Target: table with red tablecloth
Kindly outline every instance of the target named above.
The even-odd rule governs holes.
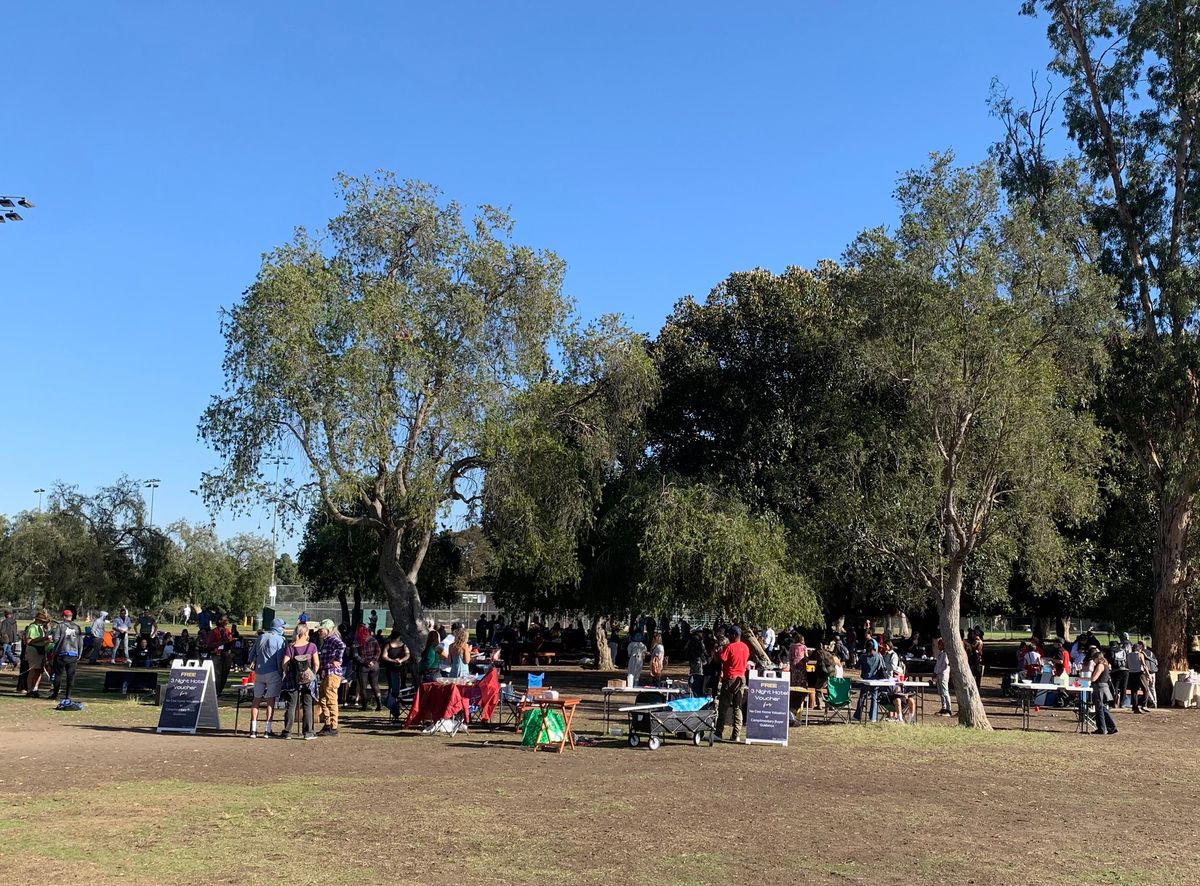
[[[499,699],[498,671],[492,669],[478,681],[472,684],[433,681],[419,684],[412,705],[404,724],[405,727],[417,726],[423,723],[437,723],[454,718],[461,714],[464,721],[471,719],[473,707],[476,722],[489,720]]]
[[[416,726],[428,722],[434,723],[452,719],[462,712],[465,719],[469,711],[469,702],[463,690],[467,688],[454,683],[443,683],[434,681],[420,684],[414,697],[413,703],[404,724],[405,727]]]

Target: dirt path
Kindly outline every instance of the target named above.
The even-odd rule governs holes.
[[[561,756],[522,748],[514,732],[473,731],[453,737],[400,733],[383,717],[350,712],[338,739],[281,742],[220,735],[155,735],[155,709],[129,702],[92,702],[79,714],[50,713],[48,703],[7,698],[0,702],[3,809],[0,861],[38,858],[51,882],[247,883],[282,879],[297,851],[321,861],[288,877],[293,882],[432,882],[632,883],[783,882],[1148,883],[1194,882],[1200,875],[1200,840],[1193,797],[1200,780],[1200,714],[1190,711],[1119,714],[1120,735],[1107,738],[1075,735],[1066,712],[1043,712],[1034,723],[1062,731],[976,735],[943,726],[812,727],[792,729],[789,748],[721,745],[711,749],[676,740],[653,752],[612,739]],[[603,726],[594,693],[578,725],[596,734]],[[995,706],[996,721],[1015,726],[1010,708]],[[1145,827],[1130,827],[1130,808],[1144,813]]]

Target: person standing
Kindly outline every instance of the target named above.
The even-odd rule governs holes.
[[[190,603],[185,603],[181,609],[182,623],[185,627],[189,622],[192,611]]]
[[[21,635],[27,669],[26,674],[25,693],[27,697],[39,698],[40,682],[42,678],[47,648],[50,642],[50,618],[47,610],[43,609],[36,614],[34,621],[27,625]]]
[[[983,632],[981,628],[974,628],[970,633],[967,644],[967,654],[969,667],[976,684],[977,689],[981,691],[984,669],[984,651]]]
[[[207,647],[214,664],[216,687],[218,696],[222,693],[227,682],[231,666],[232,656],[233,635],[225,617],[221,616],[217,620],[216,625],[207,633]]]
[[[360,710],[366,711],[368,706],[368,691],[373,694],[375,704],[374,711],[379,712],[382,708],[378,684],[379,663],[381,654],[380,645],[373,632],[360,625],[356,638]]]
[[[398,718],[400,693],[406,684],[405,676],[411,656],[409,649],[402,639],[398,629],[393,629],[387,643],[382,647],[381,658],[386,671],[388,682],[388,706],[394,720]]]
[[[6,609],[0,622],[0,644],[2,644],[2,659],[0,659],[0,666],[19,666],[19,659],[15,652],[19,634],[16,620],[11,610]]]
[[[142,615],[138,620],[137,625],[139,638],[144,638],[151,642],[154,640],[157,629],[157,622],[151,614],[149,609],[144,609]]]
[[[1114,640],[1110,641],[1108,654],[1114,698],[1114,706],[1119,709],[1123,706],[1125,693],[1128,683],[1128,676],[1127,663],[1131,646],[1128,642],[1128,633],[1122,633],[1120,642]]]
[[[319,634],[322,641],[319,656],[320,694],[319,699],[320,717],[324,725],[323,729],[318,733],[318,737],[336,737],[338,733],[338,690],[342,682],[343,670],[342,662],[346,647],[332,620],[327,618],[320,623]]]
[[[872,638],[868,640],[867,653],[861,660],[860,678],[864,681],[875,681],[882,680],[885,675],[885,663],[883,658],[880,654],[878,641]],[[865,701],[869,697],[870,701],[869,714],[871,722],[876,722],[877,714],[879,687],[863,685],[861,687],[854,719],[861,720]]]
[[[654,633],[650,650],[650,678],[654,686],[662,686],[664,681],[665,655],[665,647],[663,643],[662,633]]]
[[[1144,713],[1149,701],[1149,694],[1147,682],[1147,664],[1144,652],[1144,644],[1140,642],[1135,645],[1131,645],[1126,657],[1127,681],[1131,700],[1132,712],[1140,714]],[[1139,693],[1143,696],[1140,700]]]
[[[369,616],[369,629],[372,634],[376,633],[378,626],[378,614],[376,609],[371,609]]]
[[[717,734],[723,741],[725,724],[732,719],[732,741],[739,743],[742,739],[744,715],[743,711],[746,689],[746,672],[750,655],[748,646],[741,640],[741,629],[735,625],[728,628],[725,632],[730,641],[718,654],[721,670],[722,683],[718,708]]]
[[[467,679],[470,675],[470,663],[471,653],[466,626],[461,626],[452,633],[452,640],[449,650],[449,669],[448,676],[453,679]]]
[[[1157,708],[1156,681],[1156,677],[1158,670],[1158,662],[1156,657],[1151,648],[1145,646],[1144,641],[1138,644],[1142,649],[1146,664],[1146,685],[1148,694],[1146,707],[1151,708]]]
[[[127,666],[132,666],[129,643],[129,634],[133,627],[133,623],[126,607],[121,607],[119,615],[113,618],[114,644],[109,664],[115,665],[118,653],[122,652]]]
[[[88,661],[89,664],[97,664],[101,655],[105,633],[105,626],[108,614],[106,610],[101,610],[93,619],[89,628],[92,639],[92,644]]]
[[[952,715],[950,696],[949,670],[948,657],[943,640],[939,637],[936,644],[937,656],[934,668],[934,674],[941,703],[941,708],[938,712],[938,716],[948,716]]]
[[[313,725],[313,706],[318,694],[319,683],[317,673],[321,664],[317,646],[309,640],[310,633],[307,624],[297,624],[293,642],[286,647],[283,662],[283,687],[287,700],[282,738],[289,738],[293,727],[296,723],[297,714],[302,715],[300,723],[304,741],[316,738]]]
[[[1092,650],[1089,656],[1091,664],[1090,686],[1095,712],[1096,734],[1117,734],[1117,728],[1106,707],[1114,698],[1112,685],[1111,666],[1103,652],[1097,647]]]
[[[632,678],[632,682],[635,686],[639,684],[647,648],[640,633],[633,634],[627,647],[627,672]]]
[[[277,618],[272,621],[270,629],[257,638],[250,667],[254,674],[253,704],[251,708],[250,738],[256,738],[259,704],[264,702],[266,709],[264,737],[272,737],[275,704],[281,688],[285,645],[284,633],[285,624],[283,619]]]
[[[74,621],[74,612],[70,609],[64,609],[62,613],[63,620],[56,627],[53,634],[53,646],[55,653],[57,684],[49,699],[57,699],[61,693],[64,700],[70,700],[79,661],[82,651],[82,631]]]

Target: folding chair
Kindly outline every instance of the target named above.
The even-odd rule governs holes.
[[[530,689],[539,688],[543,688],[545,674],[531,674],[533,673],[527,675],[527,687]]]
[[[414,701],[416,693],[416,687],[408,687],[400,690],[398,695],[394,700],[394,712],[392,717],[393,721],[401,723],[406,719]]]
[[[844,723],[849,724],[849,719],[851,703],[851,681],[847,678],[828,677],[822,697],[824,708],[824,714],[823,723],[835,722],[840,719]]]

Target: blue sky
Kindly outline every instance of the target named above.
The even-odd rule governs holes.
[[[0,13],[4,57],[0,193],[26,195],[37,204],[22,223],[0,226],[0,362],[3,366],[0,514],[35,507],[34,489],[62,479],[89,491],[122,475],[159,478],[155,522],[208,519],[191,490],[215,459],[196,438],[196,418],[222,381],[219,315],[251,283],[263,252],[288,239],[294,226],[318,227],[336,211],[333,174],[385,168],[434,183],[463,204],[511,204],[521,242],[556,250],[569,264],[566,286],[585,318],[616,310],[652,334],[680,296],[701,296],[731,271],[760,266],[775,270],[837,256],[859,229],[895,219],[891,193],[897,173],[948,147],[970,162],[982,158],[999,130],[984,104],[994,75],[1022,96],[1047,57],[1043,22],[1017,16],[1017,1],[932,2],[642,3],[91,3],[6,3]],[[218,516],[220,531],[271,529],[267,512],[258,517]]]

